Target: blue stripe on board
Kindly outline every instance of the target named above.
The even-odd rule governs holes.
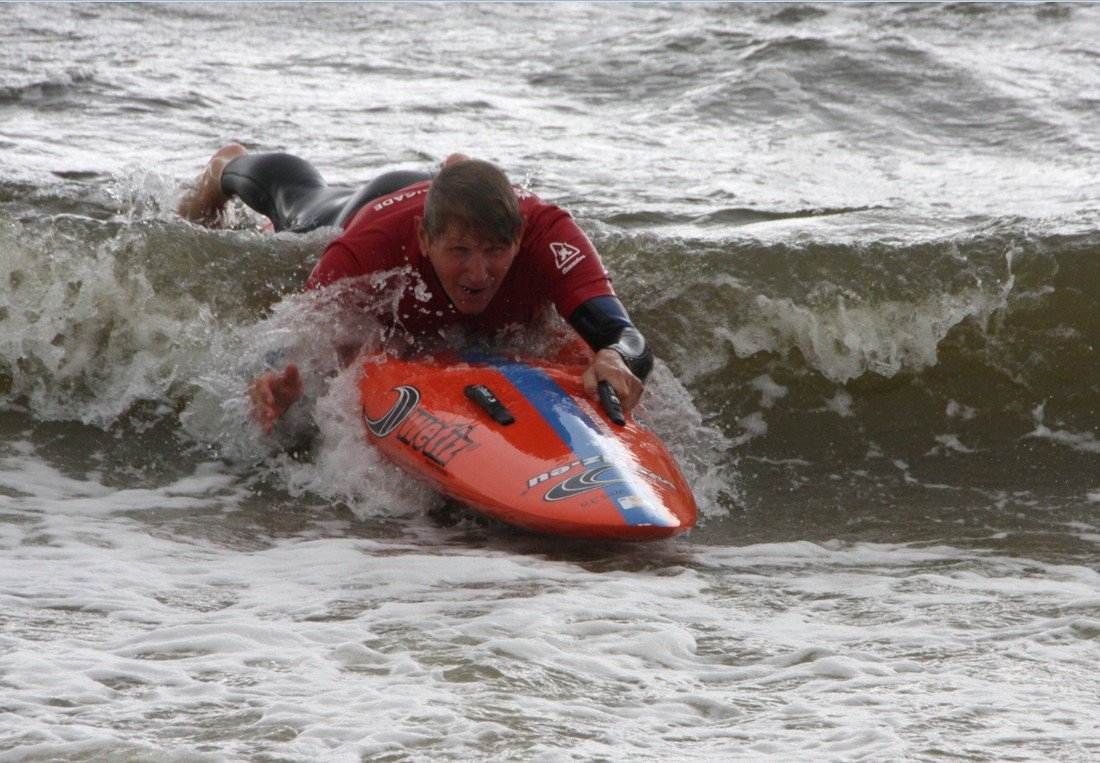
[[[462,357],[467,362],[489,366],[501,372],[532,405],[571,449],[579,461],[606,453],[602,443],[605,437],[593,421],[562,388],[540,369],[508,360],[500,356],[478,352],[467,352]],[[665,513],[652,506],[651,500],[637,493],[631,485],[630,475],[619,470],[625,480],[602,488],[612,500],[628,525],[646,525],[669,526],[673,524]]]

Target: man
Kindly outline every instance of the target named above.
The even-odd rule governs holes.
[[[248,154],[241,146],[229,145],[217,152],[179,207],[181,216],[208,225],[221,224],[230,195],[239,195],[246,204],[270,218],[276,230],[304,231],[324,225],[341,225],[345,231],[327,246],[306,284],[306,290],[323,288],[339,281],[403,267],[412,271],[413,281],[393,312],[378,319],[413,336],[427,336],[457,325],[489,336],[516,325],[530,325],[553,304],[596,353],[582,377],[587,393],[595,397],[599,381],[608,381],[628,411],[639,399],[652,364],[651,352],[611,288],[610,280],[592,244],[568,213],[512,186],[502,171],[488,163],[453,153],[438,173],[388,172],[358,191],[330,188],[312,166],[291,154]],[[283,369],[267,371],[255,379],[249,390],[255,417],[266,433],[302,394],[300,370],[292,363]]]

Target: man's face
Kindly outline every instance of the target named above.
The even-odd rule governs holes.
[[[448,297],[461,314],[478,314],[485,310],[501,285],[519,250],[520,235],[512,244],[483,238],[471,230],[450,228],[434,241],[430,241],[422,225],[419,230],[420,251],[428,257]]]

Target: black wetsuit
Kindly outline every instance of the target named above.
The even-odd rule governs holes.
[[[399,170],[384,173],[359,189],[330,187],[310,163],[294,155],[282,153],[244,155],[233,160],[224,169],[221,182],[223,192],[228,196],[236,195],[250,207],[271,219],[276,231],[305,232],[323,226],[340,226],[366,203],[432,177],[432,173],[410,170]]]

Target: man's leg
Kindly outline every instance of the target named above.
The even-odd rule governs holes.
[[[214,227],[225,225],[225,207],[230,197],[237,196],[248,206],[271,220],[276,231],[304,232],[318,227],[336,224],[340,212],[353,190],[329,187],[320,174],[309,162],[294,155],[283,153],[248,154],[241,146],[231,145],[218,151],[197,180],[195,190],[182,199],[179,208],[181,216],[198,223]]]
[[[305,160],[289,154],[279,153],[249,155],[243,147],[232,143],[218,151],[196,181],[195,188],[181,199],[178,209],[182,217],[210,227],[220,227],[226,224],[225,208],[231,196],[237,196],[247,205],[270,219],[276,231],[288,230],[302,232],[323,226],[341,225],[365,204],[379,197],[391,194],[409,185],[431,179],[433,173],[405,170],[387,172],[357,190],[328,187],[319,172]],[[465,154],[451,154],[442,166],[468,159]]]

